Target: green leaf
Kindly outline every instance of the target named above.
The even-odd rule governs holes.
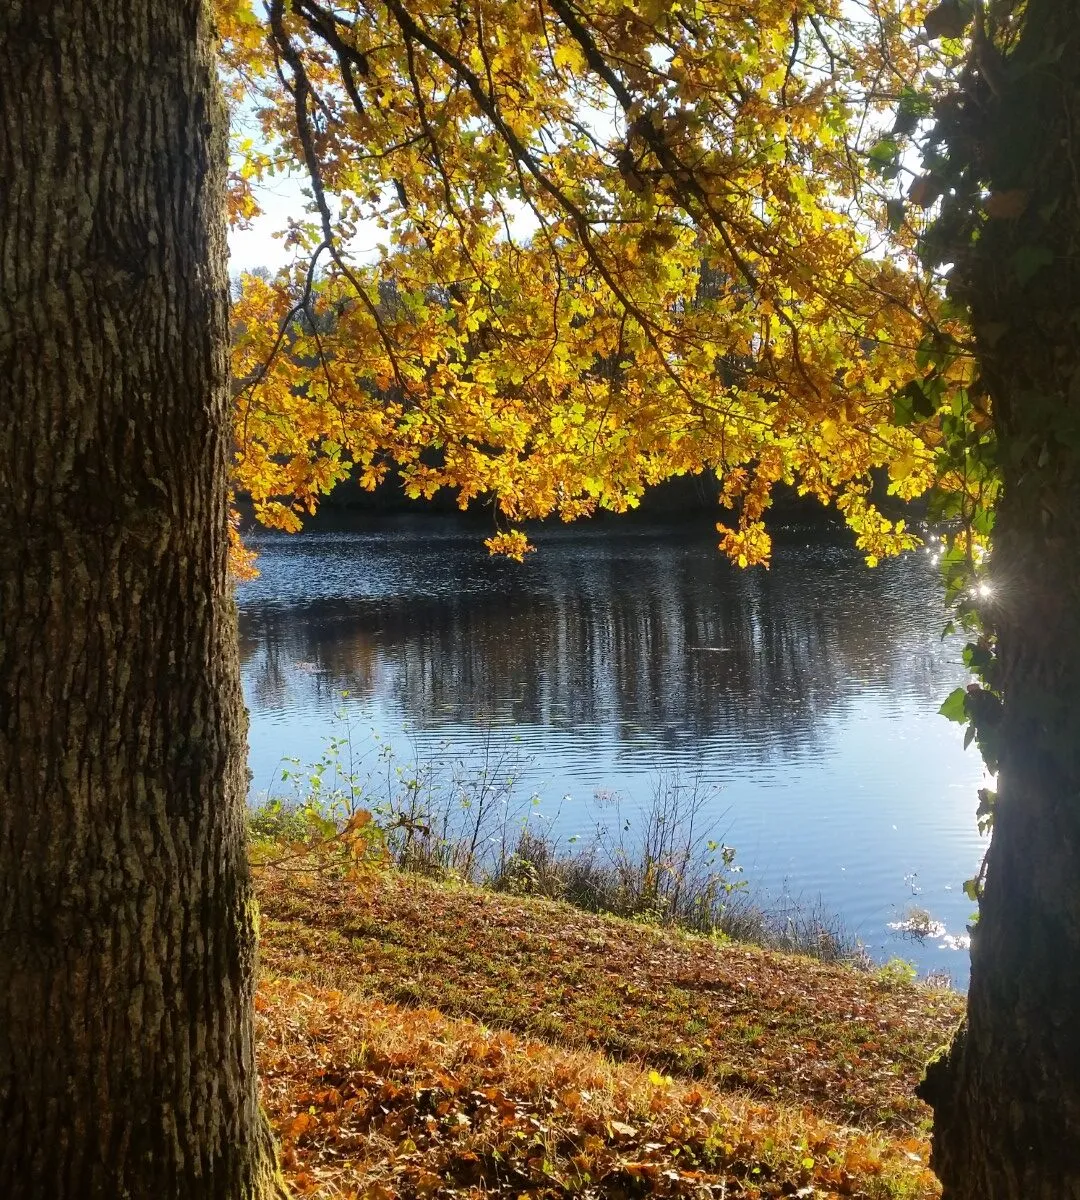
[[[900,153],[900,146],[897,140],[891,136],[886,136],[879,139],[870,150],[868,154],[868,159],[871,170],[886,175],[894,168]]]
[[[921,118],[929,117],[933,110],[933,100],[930,92],[919,92],[909,84],[904,86],[901,93],[898,108],[900,113]]]
[[[963,687],[958,687],[951,692],[939,708],[939,714],[952,721],[965,725],[970,717],[967,711],[967,690]]]
[[[988,788],[979,789],[978,796],[980,801],[976,815],[980,833],[985,833],[993,827],[994,821],[994,809],[996,801],[996,793]]]
[[[895,394],[893,398],[894,413],[893,424],[899,426],[909,425],[918,419],[926,419],[932,416],[936,409],[935,401],[920,381],[912,380],[900,392]]]
[[[962,652],[962,658],[965,665],[973,674],[982,674],[993,665],[994,659],[993,653],[987,646],[974,642],[966,644]]]
[[[982,536],[989,537],[994,527],[995,511],[991,508],[985,508],[980,506],[975,509],[971,519],[972,528]]]
[[[932,111],[932,103],[929,94],[918,92],[908,84],[903,90],[900,97],[892,133],[896,135],[907,136],[915,131],[920,121],[930,116]]]
[[[953,492],[935,491],[929,496],[927,514],[930,522],[938,522],[951,519],[961,515],[963,507],[963,498],[957,493]]]
[[[905,214],[905,202],[901,199],[891,199],[886,204],[888,225],[891,231],[895,232],[899,232],[903,225]]]
[[[1014,273],[1021,286],[1027,284],[1039,270],[1053,262],[1054,255],[1046,246],[1020,246],[1013,254],[1011,260]]]

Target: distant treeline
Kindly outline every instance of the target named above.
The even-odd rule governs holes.
[[[638,508],[625,515],[610,514],[602,511],[593,519],[623,521],[639,519],[671,521],[683,517],[696,524],[715,515],[718,520],[723,511],[718,501],[719,485],[714,475],[688,475],[669,480],[650,488],[644,495]],[[343,481],[321,500],[321,507],[331,512],[460,514],[454,492],[444,488],[428,501],[407,498],[398,478],[392,473],[373,492],[361,488],[355,480]],[[822,506],[816,499],[798,495],[794,488],[779,484],[774,489],[773,505],[765,514],[766,525],[777,526],[845,527],[840,515],[834,508]],[[887,495],[887,479],[883,476],[874,489],[874,501],[889,516],[905,515],[910,522],[923,518],[925,502],[904,504]],[[491,507],[478,500],[467,511],[480,521],[491,523]],[[250,513],[248,498],[242,493],[238,498],[245,517]]]

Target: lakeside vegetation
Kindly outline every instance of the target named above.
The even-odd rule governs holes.
[[[295,789],[291,799],[269,798],[248,813],[255,860],[295,869],[294,860],[346,863],[359,855],[425,878],[471,884],[497,892],[562,900],[584,911],[616,916],[863,967],[873,965],[862,944],[822,904],[785,893],[765,904],[750,888],[732,846],[723,843],[715,826],[716,789],[674,773],[657,773],[645,808],[628,817],[618,792],[598,793],[594,798],[592,835],[557,841],[551,821],[538,812],[538,796],[523,798],[516,789],[524,763],[513,751],[489,749],[482,762],[469,768],[434,758],[423,764],[398,762],[388,746],[379,754],[381,770],[364,769],[346,713],[340,712],[341,732],[329,740],[319,760],[303,767],[290,758],[281,778]]]

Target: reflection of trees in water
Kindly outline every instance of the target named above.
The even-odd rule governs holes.
[[[446,547],[414,560],[413,594],[393,599],[329,598],[284,608],[250,605],[242,615],[242,650],[250,697],[256,706],[332,703],[339,694],[391,696],[420,724],[619,725],[629,736],[638,730],[669,741],[718,735],[774,745],[803,745],[829,711],[866,688],[881,693],[907,691],[936,699],[953,671],[938,640],[941,618],[934,577],[914,558],[868,572],[859,561],[836,550],[781,550],[771,571],[737,572],[701,545],[649,546],[615,541],[549,546],[516,575],[495,564],[487,591],[476,585],[482,559],[462,565]],[[424,570],[472,579],[469,591],[424,589]],[[362,585],[366,569],[358,562],[353,578]]]
[[[354,608],[342,612],[337,604],[320,604],[316,606],[241,612],[239,645],[245,687],[252,706],[259,709],[275,709],[302,704],[317,708],[339,702],[343,691],[362,698],[376,692],[379,680],[377,639],[362,614]]]

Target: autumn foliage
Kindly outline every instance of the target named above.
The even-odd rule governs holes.
[[[922,493],[939,474],[937,416],[954,398],[939,387],[929,408],[898,414],[896,397],[920,372],[915,356],[947,316],[914,269],[915,227],[898,213],[881,141],[899,99],[910,95],[936,54],[911,36],[918,12],[904,1],[763,0],[749,17],[741,4],[547,0],[398,0],[343,8],[311,0],[270,0],[265,18],[248,0],[217,0],[224,75],[236,117],[230,208],[241,224],[258,212],[258,185],[274,172],[305,173],[312,201],[284,232],[296,263],[271,278],[246,277],[233,313],[238,485],[250,493],[261,521],[291,530],[332,486],[351,476],[370,489],[396,470],[411,497],[453,488],[460,504],[491,502],[500,525],[490,548],[518,558],[528,546],[516,523],[554,513],[565,519],[635,507],[648,485],[682,473],[715,472],[722,482],[722,548],[742,565],[766,560],[771,547],[761,518],[779,481],[840,507],[869,559],[914,545],[913,533],[869,502],[871,472],[887,469],[889,491],[905,498]],[[963,380],[960,360],[945,373]]]

